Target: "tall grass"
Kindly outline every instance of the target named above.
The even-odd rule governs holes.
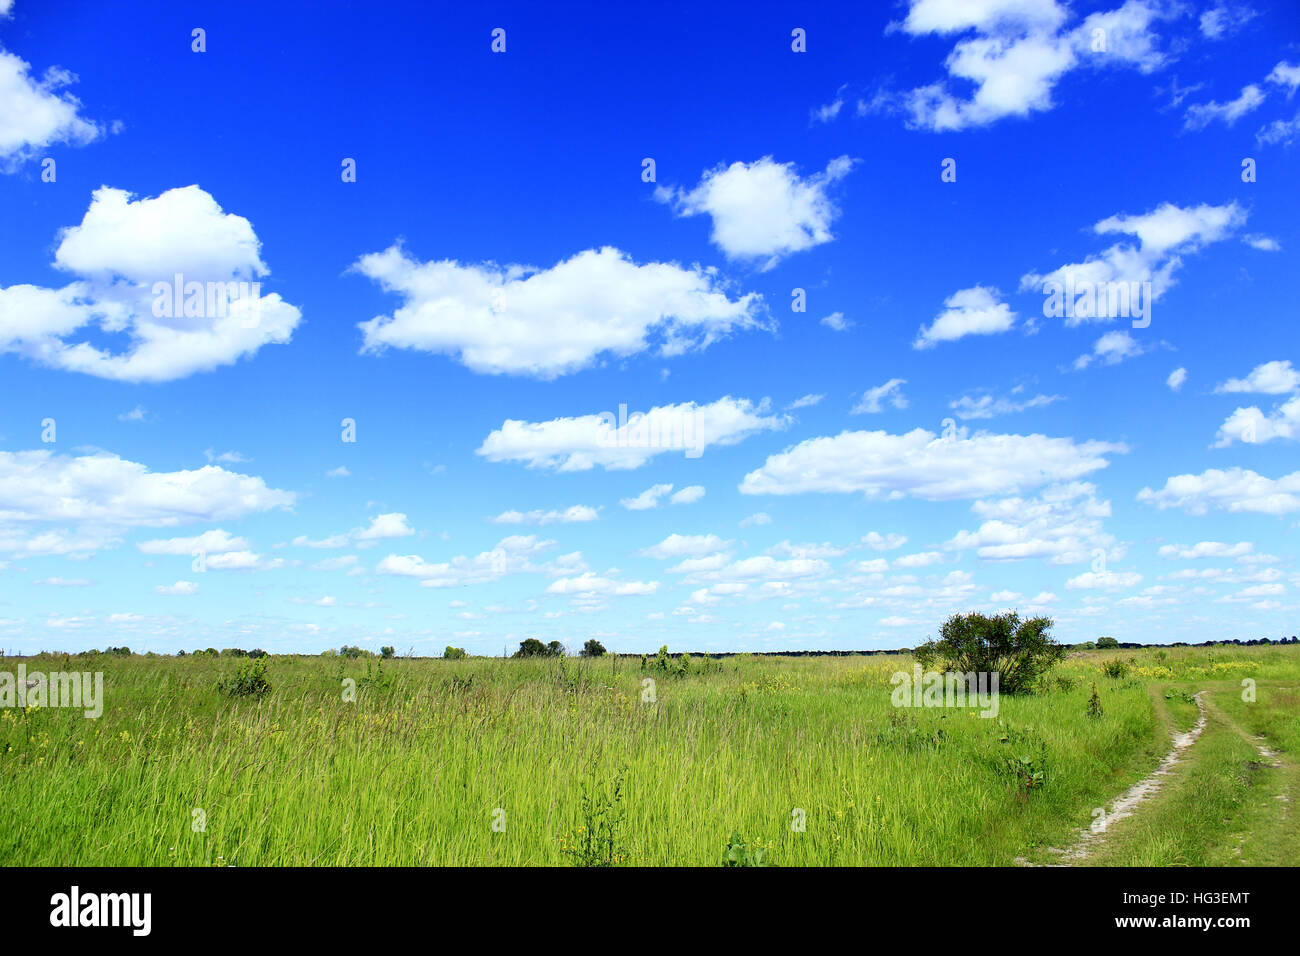
[[[1300,652],[1293,648],[1138,651],[1124,678],[1106,677],[1100,663],[1115,653],[1076,654],[1055,670],[1042,693],[1001,699],[998,719],[981,719],[975,709],[902,709],[891,706],[889,676],[912,665],[907,657],[731,658],[684,677],[641,672],[639,658],[583,660],[391,660],[367,674],[368,662],[277,656],[265,672],[272,689],[262,697],[222,697],[214,687],[236,667],[229,659],[104,656],[27,658],[28,670],[103,670],[106,707],[97,721],[60,708],[0,710],[0,862],[9,865],[563,865],[620,773],[615,861],[635,865],[716,865],[732,831],[766,849],[767,861],[779,865],[1009,864],[1028,847],[1060,841],[1090,820],[1090,810],[1151,769],[1168,747],[1167,728],[1156,718],[1150,688],[1184,680],[1298,678]],[[1098,686],[1105,716],[1086,717],[1091,682]],[[1044,776],[1028,788],[1017,767],[1024,757]],[[641,701],[646,677],[656,680],[656,703]],[[354,701],[343,699],[346,678],[359,682]]]

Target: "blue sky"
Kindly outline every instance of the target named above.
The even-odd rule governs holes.
[[[577,648],[591,636],[617,651],[843,649],[915,646],[953,611],[1014,609],[1053,616],[1062,640],[1194,641],[1293,634],[1300,575],[1300,382],[1293,257],[1300,246],[1300,15],[1292,4],[929,0],[818,11],[791,4],[663,5],[647,10],[495,4],[469,12],[322,3],[308,16],[247,5],[136,4],[129,16],[95,4],[0,2],[0,645],[13,652],[123,644],[156,651],[235,646],[310,652],[346,643],[438,654],[447,643],[493,654],[531,635]],[[1051,281],[1146,290],[1146,317],[1045,315]],[[176,273],[202,284],[244,280],[250,296],[223,313],[157,314]],[[650,422],[637,437],[616,429],[620,406]]]

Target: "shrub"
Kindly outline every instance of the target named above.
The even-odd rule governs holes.
[[[1099,718],[1103,716],[1104,712],[1102,704],[1095,683],[1092,686],[1092,693],[1088,703],[1087,714],[1090,718]]]
[[[606,648],[597,639],[588,639],[585,643],[580,653],[582,657],[599,657],[606,654]]]
[[[1107,636],[1097,638],[1096,647],[1100,649],[1111,649],[1118,648],[1119,642],[1115,638]]]
[[[455,660],[467,658],[467,651],[463,648],[459,648],[448,645],[445,649],[443,656],[445,660]],[[517,654],[516,656],[521,656]]]
[[[1102,667],[1102,669],[1106,676],[1117,679],[1125,677],[1128,672],[1128,665],[1122,660],[1117,658],[1105,661]]]
[[[574,834],[565,834],[561,839],[561,851],[573,860],[575,865],[586,867],[612,867],[626,862],[627,852],[622,843],[626,813],[622,803],[625,770],[620,769],[606,787],[600,787],[593,781],[583,784],[580,814],[583,823]]]
[[[381,657],[384,659],[392,659],[395,655],[395,648],[392,646],[381,646]]]
[[[370,656],[368,652],[358,646],[343,645],[337,652],[338,656],[350,659],[356,659],[365,656]]]
[[[720,863],[721,867],[761,867],[769,865],[765,862],[766,849],[757,844],[752,850],[736,830],[732,834],[724,846]]]
[[[1038,679],[1065,657],[1066,647],[1055,642],[1048,633],[1053,625],[1051,619],[1042,616],[1023,620],[1014,611],[991,616],[975,613],[951,616],[942,626],[940,640],[927,642],[923,647],[948,670],[965,673],[998,673],[1000,692],[1017,693],[1030,691]]]
[[[232,675],[221,679],[217,683],[217,690],[224,696],[232,698],[254,696],[259,698],[272,688],[265,676],[268,664],[268,657],[242,660]]]

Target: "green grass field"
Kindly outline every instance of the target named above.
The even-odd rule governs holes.
[[[1204,689],[1208,726],[1158,795],[1113,829],[1085,862],[1113,865],[1299,863],[1295,820],[1300,740],[1300,646],[1076,652],[1054,670],[1041,693],[1001,697],[997,719],[980,718],[974,708],[895,708],[889,676],[913,665],[907,656],[725,658],[682,677],[642,670],[640,658],[580,660],[396,659],[382,663],[321,657],[271,657],[266,696],[227,699],[214,686],[238,660],[207,657],[44,656],[22,659],[29,671],[103,671],[106,700],[101,718],[52,707],[0,710],[0,862],[6,865],[717,865],[732,833],[774,865],[1011,865],[1019,859],[1048,864],[1107,803],[1153,770],[1199,713],[1191,695]],[[1124,676],[1104,675],[1101,664],[1115,657],[1128,663]],[[1256,701],[1241,700],[1246,678],[1256,681]],[[1088,716],[1094,683],[1104,712]],[[355,700],[343,699],[346,678],[357,681]],[[644,701],[646,677],[654,680],[654,703]],[[1276,755],[1262,761],[1258,743]]]

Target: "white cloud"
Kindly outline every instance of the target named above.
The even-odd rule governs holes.
[[[1016,413],[1032,408],[1043,407],[1062,400],[1062,396],[1040,394],[1028,399],[1021,400],[1005,397],[995,397],[989,393],[978,396],[965,395],[949,403],[949,407],[963,420],[986,419],[1001,415]]]
[[[1199,130],[1216,121],[1231,126],[1240,118],[1258,108],[1264,101],[1265,95],[1258,85],[1251,84],[1244,87],[1236,99],[1222,103],[1215,101],[1189,106],[1185,118],[1185,130]]]
[[[1094,12],[1069,30],[1063,27],[1070,14],[1067,7],[1052,0],[913,0],[907,18],[893,26],[915,36],[932,33],[946,35],[970,32],[974,34],[956,43],[944,62],[951,82],[935,82],[912,90],[902,98],[912,126],[935,131],[956,130],[987,125],[1009,116],[1023,117],[1052,109],[1054,88],[1065,74],[1083,67],[1127,66],[1149,73],[1165,63],[1152,27],[1158,20],[1179,15],[1176,10],[1157,3],[1129,0],[1115,10]],[[1093,51],[1094,31],[1104,31],[1106,50]],[[953,86],[971,91],[965,96],[953,92]]]
[[[143,406],[137,405],[131,411],[117,415],[119,421],[128,422],[143,422],[147,420],[147,413]]]
[[[1124,445],[1095,441],[1077,443],[1071,438],[980,433],[968,437],[963,429],[944,439],[920,428],[899,436],[882,431],[846,431],[837,436],[810,439],[768,459],[761,468],[746,475],[739,488],[745,494],[793,494],[809,492],[861,492],[869,497],[901,498],[908,495],[933,501],[1011,493],[1078,477],[1107,466],[1106,454],[1127,451]]]
[[[1097,222],[1092,229],[1098,235],[1119,233],[1137,237],[1138,245],[1121,242],[1111,246],[1099,254],[1089,256],[1081,263],[1068,264],[1046,274],[1029,273],[1021,278],[1020,291],[1050,292],[1049,282],[1059,288],[1081,290],[1106,290],[1113,284],[1151,282],[1151,301],[1158,299],[1174,284],[1174,274],[1182,264],[1182,257],[1228,237],[1247,220],[1247,214],[1236,202],[1221,206],[1203,205],[1184,208],[1166,202],[1151,212],[1135,216],[1115,215]],[[1115,318],[1108,309],[1094,308],[1085,310],[1075,309],[1065,315],[1065,324],[1070,327],[1093,321],[1108,322]]]
[[[125,382],[166,382],[234,363],[257,352],[264,345],[288,342],[302,314],[275,294],[262,296],[257,283],[268,271],[259,254],[260,244],[247,218],[224,213],[213,197],[195,185],[166,191],[157,197],[134,200],[128,192],[103,186],[96,191],[81,224],[62,231],[54,265],[81,278],[58,290],[22,284],[0,289],[0,352],[14,352],[47,366]],[[197,297],[180,290],[201,314],[157,317],[155,306],[164,301],[170,313],[175,298],[171,286],[180,274],[187,288],[197,283]],[[204,283],[245,285],[248,296],[208,303]],[[126,350],[112,354],[87,340],[92,334],[119,333],[129,341]]]
[[[586,368],[606,356],[620,358],[651,350],[664,357],[704,348],[735,330],[764,327],[762,297],[754,292],[732,300],[715,270],[658,262],[639,265],[613,247],[583,251],[547,269],[490,263],[464,265],[452,260],[420,262],[409,257],[398,244],[385,251],[362,256],[353,268],[404,300],[394,312],[358,324],[364,335],[363,353],[379,354],[389,347],[447,354],[478,373],[524,375],[548,380]]]
[[[583,505],[575,505],[563,510],[533,510],[525,513],[514,510],[507,511],[489,520],[497,524],[547,525],[557,523],[578,523],[594,521],[599,517],[597,509]]]
[[[1277,145],[1290,146],[1300,133],[1300,113],[1297,113],[1291,120],[1279,119],[1267,124],[1256,133],[1256,143],[1260,146]]]
[[[1187,372],[1185,368],[1181,367],[1176,369],[1167,377],[1166,382],[1167,387],[1175,392],[1180,391],[1186,380],[1187,376]]]
[[[1104,334],[1095,341],[1092,353],[1081,354],[1072,365],[1077,371],[1087,368],[1095,361],[1107,366],[1117,364],[1128,358],[1139,356],[1146,351],[1128,331],[1113,331]]]
[[[1101,572],[1089,571],[1068,580],[1065,585],[1067,589],[1094,589],[1115,590],[1136,587],[1143,579],[1141,574],[1134,572],[1123,572],[1105,571]]]
[[[887,404],[896,409],[900,410],[908,408],[908,402],[902,391],[901,386],[907,383],[905,379],[894,378],[881,385],[868,389],[857,404],[851,409],[851,414],[871,414],[883,412],[883,404]]]
[[[326,472],[326,478],[339,478],[350,477],[351,473],[346,466],[339,466]]]
[[[798,399],[786,406],[786,410],[794,410],[817,405],[825,398],[824,394],[807,394]]]
[[[697,502],[705,496],[706,492],[705,486],[697,485],[692,485],[680,489],[671,496],[670,501],[673,504],[689,504]]]
[[[1191,546],[1175,545],[1163,545],[1158,550],[1159,556],[1165,558],[1188,560],[1211,558],[1217,559],[1241,557],[1252,553],[1254,549],[1253,543],[1244,541],[1233,544],[1214,541],[1203,541]]]
[[[740,162],[706,171],[698,185],[690,191],[658,187],[654,196],[660,201],[672,204],[678,216],[710,215],[713,225],[712,240],[729,259],[758,261],[763,270],[771,268],[783,257],[833,240],[830,226],[838,213],[826,188],[849,173],[854,161],[845,155],[832,160],[824,172],[801,179],[793,163],[780,164],[768,156],[748,164]]]
[[[1234,513],[1257,513],[1281,515],[1300,511],[1300,470],[1273,480],[1248,469],[1234,467],[1226,470],[1209,469],[1199,475],[1183,474],[1168,478],[1164,487],[1158,491],[1145,486],[1136,497],[1139,502],[1152,504],[1161,509],[1180,508],[1190,514],[1201,515],[1213,509]]]
[[[1281,244],[1274,238],[1266,236],[1253,234],[1243,236],[1243,242],[1257,250],[1272,252],[1281,251]]]
[[[996,561],[1042,559],[1054,564],[1073,564],[1089,559],[1098,550],[1116,558],[1115,538],[1104,530],[1102,522],[1111,515],[1111,502],[1097,499],[1094,485],[1082,481],[1046,488],[1039,497],[1028,499],[1018,497],[975,501],[971,511],[983,520],[976,532],[960,531],[945,545],[950,549],[974,549],[981,560]]]
[[[269,488],[261,478],[233,473],[215,465],[171,472],[150,472],[146,466],[103,452],[76,457],[39,451],[0,452],[0,526],[11,523],[64,522],[107,528],[166,527],[205,521],[235,520],[254,513],[293,506],[295,493]]]
[[[1216,393],[1232,393],[1283,394],[1300,390],[1300,372],[1293,368],[1290,360],[1278,360],[1267,362],[1257,366],[1244,378],[1230,379],[1216,387]]]
[[[536,423],[508,419],[487,437],[476,453],[494,462],[517,461],[534,468],[571,472],[588,470],[598,465],[607,470],[636,469],[666,451],[684,451],[688,457],[697,457],[712,445],[728,446],[760,431],[784,429],[790,421],[786,417],[769,415],[766,401],[758,404],[728,396],[703,406],[693,402],[655,407],[648,412],[635,414],[620,424],[611,413],[559,419]]]
[[[896,568],[918,568],[930,566],[943,560],[943,553],[935,551],[930,551],[896,557],[893,563]]]
[[[38,80],[30,76],[30,64],[10,52],[0,49],[0,171],[12,171],[38,151],[58,142],[80,147],[101,137],[103,130],[80,114],[81,102],[63,89],[78,80],[74,74],[56,67],[50,69]],[[5,0],[0,19],[8,12],[9,1]]]
[[[819,323],[835,331],[845,331],[852,326],[852,322],[846,319],[842,312],[836,311],[822,318]]]
[[[1244,6],[1222,4],[1203,12],[1199,20],[1199,27],[1203,36],[1211,40],[1223,39],[1235,33],[1242,25],[1257,16],[1257,12]]]
[[[860,540],[871,550],[879,551],[894,550],[903,546],[909,540],[906,536],[894,533],[883,536],[877,532],[871,531]]]
[[[658,508],[662,498],[672,492],[673,484],[655,484],[635,497],[621,499],[619,504],[626,509],[638,511]]]
[[[725,549],[732,543],[712,534],[702,535],[682,535],[673,533],[656,545],[644,549],[640,552],[645,556],[663,560],[685,557],[695,557]]]
[[[546,588],[547,593],[563,595],[607,595],[620,596],[653,594],[659,589],[659,582],[621,581],[596,575],[591,571],[575,577],[557,579]]]
[[[170,585],[160,585],[155,587],[154,592],[162,595],[183,596],[187,596],[192,595],[198,592],[199,587],[196,583],[182,580]]]
[[[770,524],[772,520],[770,516],[764,512],[759,512],[746,517],[739,522],[740,527],[761,526]]]
[[[1014,326],[1016,315],[1001,299],[998,289],[977,286],[955,292],[944,301],[945,308],[928,327],[922,326],[912,347],[916,349],[930,349],[941,342],[953,341],[969,335],[987,335],[1008,331]]]
[[[410,536],[415,534],[415,530],[408,524],[406,515],[402,513],[389,513],[378,515],[372,518],[369,526],[354,530],[351,534],[351,539],[363,547],[368,543],[394,538]]]
[[[417,578],[423,587],[448,588],[495,581],[508,574],[521,573],[534,573],[554,576],[581,573],[587,570],[580,553],[574,552],[540,564],[532,560],[555,545],[554,541],[540,539],[532,535],[503,538],[491,551],[482,552],[475,556],[456,556],[445,562],[431,563],[416,555],[388,555],[376,565],[375,574]]]
[[[222,529],[213,529],[196,536],[149,540],[137,544],[138,549],[145,554],[181,555],[188,556],[197,551],[211,555],[234,551],[247,550],[250,546],[246,539],[233,536]]]
[[[1266,78],[1268,82],[1285,87],[1288,98],[1293,95],[1300,86],[1300,64],[1293,64],[1283,61],[1277,64]]]
[[[1219,428],[1214,446],[1220,448],[1239,442],[1250,444],[1264,443],[1276,439],[1300,439],[1300,394],[1274,409],[1272,413],[1267,415],[1255,406],[1237,408]]]

